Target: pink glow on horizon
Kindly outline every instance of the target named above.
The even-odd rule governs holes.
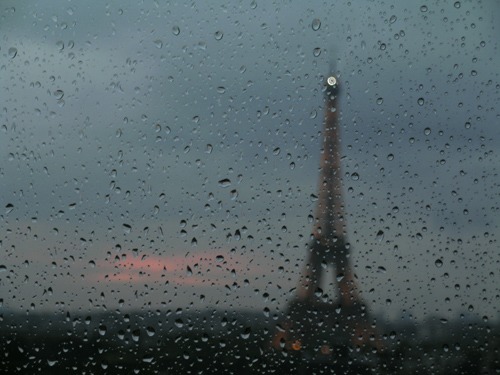
[[[231,254],[227,255],[227,251],[221,250],[210,250],[193,254],[164,256],[150,255],[140,257],[136,255],[124,255],[118,260],[114,261],[104,260],[96,263],[92,280],[99,282],[130,283],[136,283],[140,282],[151,283],[157,282],[188,286],[206,286],[231,284],[234,280],[234,274],[248,274],[253,258],[247,255],[237,254]]]

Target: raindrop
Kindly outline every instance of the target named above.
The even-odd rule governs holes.
[[[398,18],[394,15],[392,15],[389,20],[390,24],[393,24],[397,19]]]
[[[465,125],[465,127],[466,129],[470,129],[471,127],[471,123],[470,122],[466,122]]]
[[[254,0],[250,3],[250,8],[252,9],[256,9],[257,5],[256,1]]]
[[[312,25],[311,26],[314,31],[315,31],[319,30],[321,26],[321,22],[320,19],[316,18],[312,21]]]
[[[431,133],[431,128],[428,127],[424,129],[424,134],[426,135],[430,135]]]
[[[155,40],[154,43],[157,48],[160,49],[163,47],[163,43],[162,41],[158,39],[159,40]]]
[[[376,102],[379,106],[380,105],[383,103],[383,97],[382,99],[381,97],[377,99]]]
[[[220,255],[217,255],[216,257],[216,261],[219,262],[223,262],[224,260],[224,256]]]
[[[248,339],[250,337],[251,329],[250,327],[246,327],[243,332],[242,332],[240,336],[244,339]]]
[[[238,191],[235,189],[234,189],[230,192],[231,196],[231,200],[235,200],[238,196]]]
[[[231,185],[231,181],[230,180],[226,178],[227,179],[222,179],[218,181],[219,186],[225,188],[230,186]]]
[[[394,155],[393,154],[389,154],[387,157],[388,160],[391,161],[394,159]]]
[[[461,3],[458,1],[457,0],[454,4],[454,7],[458,9],[461,7]]]
[[[220,95],[221,94],[225,93],[226,89],[224,88],[226,87],[220,86],[218,88],[217,86],[217,91]]]
[[[9,58],[13,59],[14,58],[15,58],[18,52],[16,48],[15,47],[11,47],[10,49],[9,47],[8,54]]]
[[[314,47],[313,53],[314,57],[316,57],[320,56],[321,52],[321,48],[317,47],[315,49]]]
[[[441,259],[436,259],[435,264],[435,265],[437,268],[441,268],[443,265],[443,263]]]
[[[63,98],[64,94],[65,93],[61,90],[57,90],[55,91],[54,92],[54,96],[57,98],[55,99],[61,100]]]
[[[421,13],[422,12],[426,12],[428,11],[428,7],[426,5],[422,5],[420,8]]]
[[[376,238],[380,243],[383,240],[384,236],[384,232],[381,230],[380,229],[377,233]]]
[[[56,360],[49,360],[48,358],[47,362],[50,367],[54,366],[58,361]]]
[[[425,102],[424,99],[425,98],[418,98],[417,102],[419,106],[423,106]]]
[[[351,178],[354,182],[355,181],[359,180],[359,174],[355,172],[356,173],[352,173]]]
[[[178,35],[180,34],[180,28],[177,26],[173,26],[172,31],[173,34],[177,36]]]
[[[6,212],[6,214],[10,213],[13,210],[14,206],[13,204],[9,203],[5,206]]]
[[[104,336],[105,335],[107,331],[107,327],[104,325],[100,325],[98,331],[101,336]]]
[[[223,32],[221,31],[216,31],[214,34],[215,39],[219,41],[220,40],[223,38]]]
[[[137,329],[133,331],[132,332],[132,339],[134,342],[138,342],[140,337],[140,331],[141,330]]]

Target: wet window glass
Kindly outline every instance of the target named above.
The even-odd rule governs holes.
[[[0,190],[0,327],[1,367],[9,373],[132,373],[159,374],[214,373],[491,374],[500,372],[499,278],[499,108],[500,94],[498,45],[500,8],[496,1],[399,1],[287,2],[247,1],[173,2],[66,1],[18,2],[8,0],[0,4]]]

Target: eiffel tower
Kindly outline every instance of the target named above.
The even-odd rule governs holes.
[[[311,239],[308,248],[307,260],[296,290],[296,297],[289,303],[284,320],[280,323],[272,344],[274,348],[284,350],[290,353],[302,353],[302,356],[295,356],[296,360],[314,363],[334,363],[337,370],[342,370],[342,362],[346,366],[353,363],[353,353],[359,353],[363,348],[369,351],[374,348],[380,349],[380,344],[369,312],[359,293],[359,288],[350,257],[351,247],[347,239],[343,197],[342,190],[339,109],[338,99],[341,92],[341,83],[336,75],[332,74],[326,78],[324,91],[325,99],[325,107],[323,135],[323,144],[321,154],[318,196]],[[330,297],[320,288],[326,269],[332,265],[336,272],[333,281],[337,297]]]

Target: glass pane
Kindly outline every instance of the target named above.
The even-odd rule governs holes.
[[[500,11],[497,1],[406,1],[314,2],[216,1],[191,3],[71,1],[19,2],[8,0],[0,7],[1,135],[0,187],[3,207],[0,216],[0,323],[2,366],[9,373],[301,373],[449,374],[494,373],[500,370],[498,214],[499,161],[498,106],[500,100],[498,30]]]

